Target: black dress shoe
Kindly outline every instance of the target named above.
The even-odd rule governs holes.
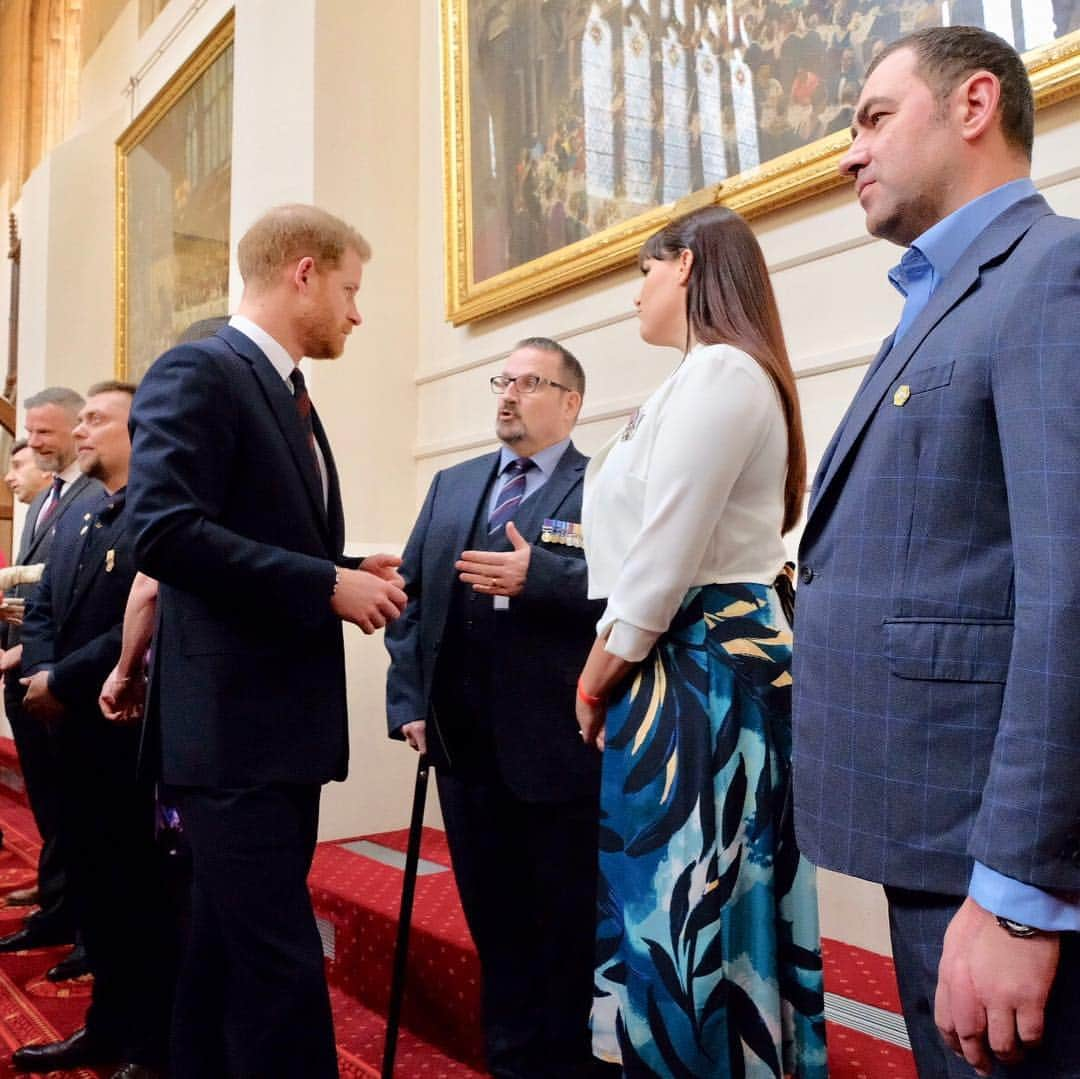
[[[15,932],[0,939],[0,954],[72,943],[72,933],[46,929],[31,924]]]
[[[81,944],[77,944],[71,952],[46,972],[45,978],[51,982],[58,983],[74,979],[90,973],[90,968],[88,959],[85,949]]]
[[[157,1071],[144,1065],[135,1063],[126,1063],[110,1077],[113,1079],[162,1079],[163,1073]]]
[[[103,1066],[115,1062],[118,1055],[115,1051],[96,1040],[84,1027],[78,1030],[65,1040],[46,1044],[25,1046],[15,1051],[12,1057],[12,1064],[16,1071],[39,1073],[54,1071]]]

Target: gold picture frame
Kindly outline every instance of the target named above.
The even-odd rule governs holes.
[[[157,356],[175,343],[179,334],[193,322],[227,313],[228,297],[232,127],[232,65],[235,18],[229,13],[116,141],[116,372],[119,379],[137,381]]]
[[[475,211],[470,118],[469,26],[471,0],[441,0],[441,13],[446,279],[446,318],[456,326],[484,318],[573,286],[631,263],[645,238],[675,216],[699,205],[722,203],[751,218],[795,203],[847,182],[837,173],[837,164],[850,139],[844,129],[767,161],[752,169],[653,208],[512,267],[477,281],[474,224]],[[1074,31],[1024,55],[1039,108],[1080,94],[1080,31]],[[487,2],[486,9],[500,6]]]

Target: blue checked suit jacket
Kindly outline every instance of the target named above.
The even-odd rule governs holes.
[[[1080,531],[1080,222],[1054,215],[1041,196],[1031,196],[1002,213],[972,244],[895,347],[887,339],[821,463],[800,551],[800,586],[794,654],[795,788],[797,832],[805,854],[820,865],[885,884],[958,895],[966,893],[973,859],[1017,880],[1049,890],[1080,891],[1080,563],[1075,553]]]

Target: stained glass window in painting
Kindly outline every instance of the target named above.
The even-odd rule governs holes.
[[[582,68],[584,103],[586,160],[586,186],[589,197],[610,198],[614,193],[614,141],[612,103],[613,96],[612,39],[611,27],[600,15],[598,6],[594,5],[586,28],[582,45]]]
[[[664,81],[663,90],[663,139],[664,153],[663,202],[672,201],[691,193],[690,147],[690,129],[688,105],[688,66],[687,51],[681,43],[678,31],[675,26],[669,26],[662,45]]]
[[[631,202],[650,205],[653,201],[654,190],[652,153],[653,137],[651,112],[652,104],[652,75],[649,40],[638,15],[634,12],[623,29],[624,75],[624,184],[627,197]]]

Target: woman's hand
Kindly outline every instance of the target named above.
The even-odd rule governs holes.
[[[603,751],[604,743],[606,716],[606,704],[602,702],[594,705],[586,703],[579,694],[576,703],[576,716],[583,741],[587,744],[594,744],[598,750]]]

